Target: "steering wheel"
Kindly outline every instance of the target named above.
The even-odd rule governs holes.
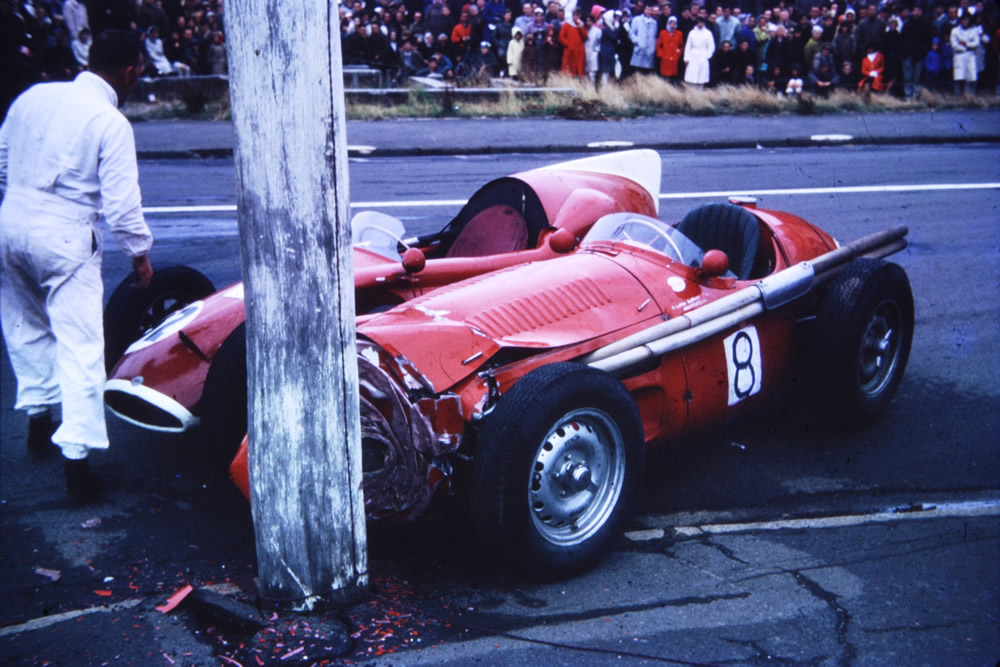
[[[627,240],[642,244],[667,254],[667,245],[675,253],[673,258],[677,260],[681,260],[682,254],[676,243],[666,231],[656,225],[644,220],[638,219],[631,219],[621,227],[621,233]],[[634,225],[642,227],[652,231],[653,235],[648,242],[634,238],[627,231],[629,227]],[[666,243],[657,243],[661,240]]]

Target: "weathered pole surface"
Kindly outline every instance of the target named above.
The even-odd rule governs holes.
[[[361,470],[358,384],[355,345],[353,284],[350,241],[345,112],[337,3],[329,0],[226,0],[225,9],[234,129],[240,242],[246,298],[251,497],[262,598],[278,606],[301,610],[356,601],[368,591],[367,552]]]

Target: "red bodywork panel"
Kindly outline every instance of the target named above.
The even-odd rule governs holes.
[[[110,374],[112,378],[143,378],[143,384],[152,387],[196,413],[211,360],[227,337],[245,318],[242,284],[236,284],[207,297],[197,318],[182,330],[191,343],[185,342],[178,334],[174,334],[155,344],[134,352],[127,351]]]
[[[755,283],[756,279],[711,278],[650,248],[596,241],[555,262],[521,265],[472,278],[416,298],[392,310],[360,319],[358,328],[362,389],[362,428],[393,434],[388,438],[408,454],[405,481],[395,480],[390,494],[366,474],[366,507],[370,518],[405,518],[420,514],[445,475],[439,457],[458,450],[476,432],[467,425],[529,371],[554,362],[574,360],[608,344],[708,304]],[[625,372],[621,379],[638,406],[647,443],[662,441],[696,429],[743,408],[756,396],[768,394],[785,373],[795,335],[794,305],[783,306]],[[762,224],[758,256],[760,275],[769,274],[836,248],[834,239],[795,216],[750,208]],[[231,468],[237,484],[246,490],[246,445]],[[387,394],[395,394],[394,408],[384,407]],[[496,362],[512,352],[511,362]],[[410,405],[410,396],[423,395]]]
[[[567,229],[579,239],[598,218],[607,213],[626,211],[656,215],[657,203],[649,191],[636,182],[622,176],[569,169],[547,168],[519,173],[505,179],[521,183],[538,196],[546,221],[535,247],[518,251],[472,257],[435,255],[434,248],[427,248],[427,266],[418,273],[408,274],[399,261],[391,261],[381,255],[356,247],[353,256],[356,297],[360,314],[377,307],[405,302],[435,289],[471,277],[522,264],[551,259],[560,255],[549,246],[548,239],[556,229]],[[197,345],[195,350],[177,333],[133,353],[126,353],[108,377],[129,382],[141,376],[143,385],[171,398],[197,416],[208,368],[218,349],[234,329],[245,320],[241,283],[204,299],[204,307],[195,320],[183,328],[183,334]]]
[[[478,368],[502,347],[549,348],[575,344],[593,338],[593,332],[612,330],[648,320],[658,314],[651,309],[640,311],[638,307],[651,298],[641,282],[613,261],[592,253],[581,253],[560,259],[558,275],[554,275],[545,263],[532,264],[473,278],[451,288],[446,287],[367,320],[359,329],[359,334],[377,343],[395,357],[404,358],[416,367],[432,389],[439,392],[462,380]],[[466,296],[474,289],[477,299],[471,302]],[[511,294],[524,295],[510,299]]]

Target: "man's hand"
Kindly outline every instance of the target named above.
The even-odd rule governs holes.
[[[137,277],[137,282],[132,286],[138,288],[148,288],[153,274],[153,268],[147,254],[143,254],[132,259],[133,268]]]

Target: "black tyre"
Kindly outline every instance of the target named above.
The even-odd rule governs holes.
[[[906,273],[900,266],[879,260],[859,259],[848,265],[831,283],[821,301],[816,321],[817,345],[813,353],[819,367],[816,379],[820,408],[835,427],[850,428],[870,422],[882,413],[896,392],[907,364],[914,329],[914,310],[912,293]]]
[[[221,465],[228,465],[237,451],[244,436],[247,432],[248,413],[247,396],[246,331],[244,321],[227,338],[214,356],[206,378],[200,404],[201,436],[211,459]]]
[[[644,450],[642,425],[636,405],[622,383],[606,373],[578,364],[556,363],[534,370],[516,383],[501,399],[482,425],[474,460],[472,514],[488,552],[501,555],[526,575],[545,580],[569,577],[591,567],[602,557],[616,535],[641,478]]]
[[[156,268],[148,288],[142,289],[134,287],[137,279],[134,273],[126,277],[112,293],[104,310],[105,364],[108,371],[112,369],[130,345],[172,313],[193,302],[213,294],[217,290],[209,279],[193,268],[178,265]]]

